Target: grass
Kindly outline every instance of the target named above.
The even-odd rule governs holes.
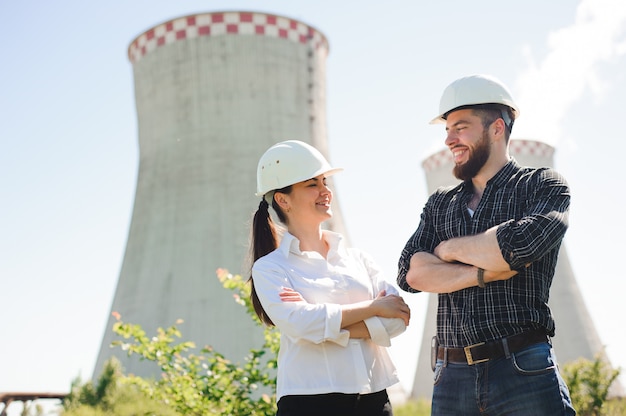
[[[431,412],[431,408],[430,401],[424,400],[409,400],[401,405],[394,405],[393,410],[394,416],[430,416]]]

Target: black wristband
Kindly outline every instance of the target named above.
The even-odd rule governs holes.
[[[477,275],[478,286],[481,288],[485,288],[484,276],[484,272],[485,270],[481,268],[478,268]]]

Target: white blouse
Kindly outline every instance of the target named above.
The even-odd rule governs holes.
[[[390,346],[390,339],[404,332],[406,327],[402,319],[373,317],[365,320],[372,339],[349,339],[349,331],[340,329],[342,314],[340,305],[349,304],[372,299],[383,289],[389,294],[398,294],[397,290],[382,277],[381,272],[371,258],[357,249],[345,247],[340,234],[324,230],[324,236],[330,247],[326,260],[318,252],[302,252],[299,248],[299,240],[286,231],[278,248],[255,262],[252,271],[255,288],[260,301],[267,313],[281,333],[281,343],[278,357],[277,400],[286,395],[335,393],[364,394],[380,391],[398,382],[397,372],[385,347]],[[300,293],[306,301],[294,302],[282,302],[279,295],[283,287],[291,288]]]

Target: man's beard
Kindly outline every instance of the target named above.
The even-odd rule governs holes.
[[[465,164],[456,164],[453,169],[453,173],[456,178],[465,181],[471,180],[474,176],[475,177],[482,167],[484,166],[490,155],[490,145],[486,129],[484,129],[481,137],[474,149],[470,150],[470,156]]]

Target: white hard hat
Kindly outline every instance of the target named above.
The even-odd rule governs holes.
[[[257,189],[256,196],[262,196],[270,191],[283,188],[315,177],[322,174],[329,176],[343,170],[342,168],[333,168],[319,151],[309,144],[295,140],[289,140],[272,145],[260,158],[257,169]]]
[[[459,79],[451,83],[444,91],[440,100],[439,115],[430,122],[432,124],[445,122],[448,113],[457,108],[462,107],[483,104],[501,104],[510,107],[513,112],[514,121],[519,115],[520,111],[507,87],[500,80],[488,75],[471,75]]]

